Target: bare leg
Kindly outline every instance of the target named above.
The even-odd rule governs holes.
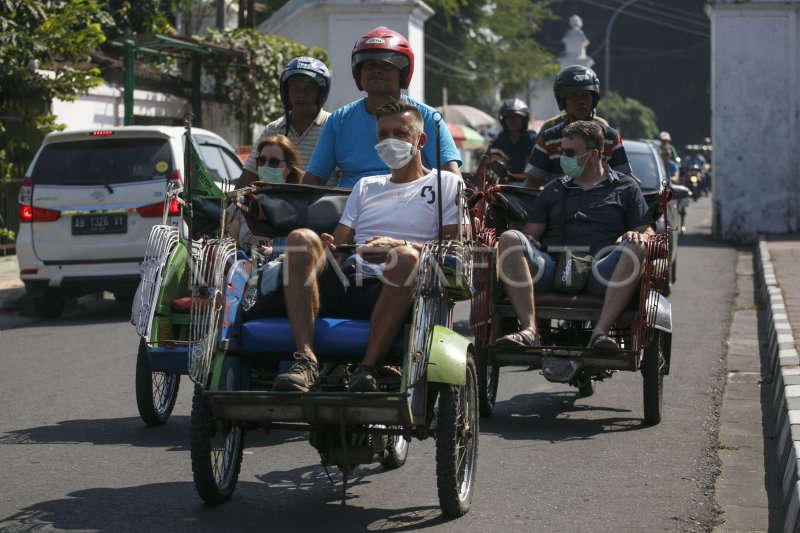
[[[529,333],[532,338],[539,338],[536,328],[534,296],[534,284],[527,261],[523,254],[519,237],[514,233],[506,232],[501,235],[498,244],[498,253],[501,260],[499,264],[501,279],[505,287],[505,291],[514,310],[523,332]]]
[[[627,243],[623,252],[611,276],[611,284],[606,290],[600,316],[594,328],[593,335],[602,334],[607,334],[611,327],[627,306],[631,298],[636,291],[641,274],[644,255],[644,247],[637,244]]]
[[[285,304],[297,352],[306,354],[316,364],[316,358],[313,352],[314,323],[320,307],[317,280],[317,276],[325,267],[323,246],[321,240],[313,231],[306,229],[299,229],[291,232],[287,239],[284,268],[284,279],[288,282],[284,289]]]
[[[371,316],[369,337],[366,351],[362,364],[373,366],[381,362],[390,349],[404,324],[408,311],[413,299],[415,277],[411,274],[416,270],[419,260],[419,252],[410,247],[404,246],[392,249],[397,255],[397,265],[392,269],[384,272],[385,282]]]

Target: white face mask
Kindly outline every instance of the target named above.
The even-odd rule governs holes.
[[[278,183],[283,183],[284,181],[283,173],[285,168],[274,168],[267,166],[262,166],[257,168],[259,180],[263,182]]]
[[[391,169],[399,169],[404,167],[410,162],[417,152],[417,148],[410,143],[397,139],[391,138],[387,138],[375,145],[375,148],[381,160]]]

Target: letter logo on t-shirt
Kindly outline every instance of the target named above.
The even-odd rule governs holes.
[[[435,202],[436,194],[432,186],[425,186],[421,188],[420,196],[424,198],[428,196],[429,193],[431,197],[427,202],[428,204],[432,204]]]

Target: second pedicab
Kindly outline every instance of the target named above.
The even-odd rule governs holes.
[[[599,317],[603,301],[602,296],[535,291],[535,305],[538,331],[542,340],[542,346],[497,346],[495,340],[520,328],[499,277],[497,240],[503,231],[520,226],[528,220],[533,202],[540,190],[494,183],[486,179],[485,164],[481,164],[473,184],[480,193],[473,196],[472,215],[482,221],[474,253],[476,295],[472,302],[470,322],[475,336],[475,348],[478,362],[480,409],[482,416],[493,413],[499,385],[501,367],[518,365],[540,370],[548,381],[572,385],[583,396],[593,395],[597,381],[607,380],[617,371],[640,372],[642,376],[643,418],[647,424],[658,424],[662,418],[663,382],[670,369],[672,327],[670,302],[664,295],[668,273],[669,245],[666,233],[659,233],[649,239],[638,290],[609,333],[621,349],[615,353],[600,353],[588,347],[594,323]],[[662,190],[645,196],[651,208],[664,217],[671,192],[668,181]],[[665,219],[665,227],[669,229],[671,221]]]

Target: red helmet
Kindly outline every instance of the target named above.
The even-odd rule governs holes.
[[[408,88],[413,74],[414,66],[414,55],[407,40],[400,34],[389,28],[382,26],[374,29],[362,37],[355,43],[351,56],[351,66],[354,79],[359,90],[363,90],[361,84],[361,64],[365,61],[373,59],[383,60],[397,67],[400,71],[400,85],[402,89]]]

